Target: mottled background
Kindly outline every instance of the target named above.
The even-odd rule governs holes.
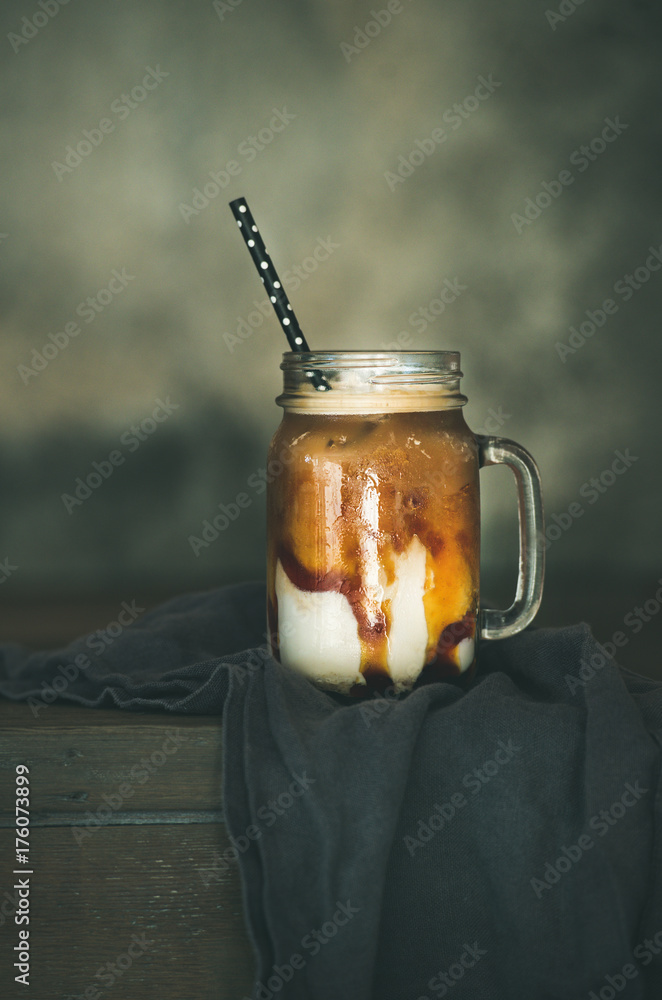
[[[554,19],[543,2],[473,0],[404,0],[377,33],[372,13],[387,5],[313,0],[206,2],[72,0],[47,19],[35,1],[1,5],[1,232],[0,556],[5,562],[0,637],[49,644],[111,620],[122,599],[152,603],[175,592],[263,576],[264,498],[249,489],[251,504],[228,530],[196,557],[188,540],[222,503],[231,503],[260,465],[281,412],[274,405],[284,340],[274,317],[256,318],[262,291],[226,202],[245,193],[281,271],[309,264],[291,297],[312,346],[378,348],[397,340],[419,349],[452,348],[462,351],[468,422],[478,430],[499,413],[502,433],[527,445],[541,464],[549,523],[577,501],[584,513],[550,545],[542,624],[589,620],[603,642],[621,628],[628,638],[621,661],[647,673],[656,670],[662,615],[651,614],[638,632],[622,623],[634,606],[653,599],[662,574],[658,460],[660,345],[656,327],[662,275],[651,272],[627,301],[613,287],[661,247],[659,75],[661,8],[651,3],[590,0]],[[515,569],[514,494],[506,469],[485,471],[484,587],[503,603],[509,598]],[[68,512],[61,497],[118,448],[126,460],[85,502]],[[560,359],[558,346],[609,296],[619,307],[579,349]],[[574,181],[530,224],[512,219],[566,168]],[[591,504],[583,486],[626,450],[638,460]],[[177,407],[133,452],[121,436],[167,398]],[[439,126],[447,136],[401,184],[386,176]],[[76,311],[81,302],[107,288],[114,269],[132,278],[88,324]],[[232,159],[239,165],[225,187],[194,214],[182,207]],[[436,297],[446,278],[467,288],[430,324],[411,317]],[[628,126],[582,169],[576,150],[601,135],[606,117]],[[104,119],[113,127],[78,163],[66,154]],[[137,91],[131,108],[122,97],[141,85],[149,67],[163,77],[152,92]],[[81,332],[55,353],[52,338],[76,320]],[[477,108],[472,97],[480,76],[499,84]],[[309,256],[321,240],[334,245],[326,260],[313,267]],[[277,133],[267,131],[275,109],[293,119]],[[240,320],[256,327],[247,340],[235,340]],[[465,120],[445,114],[470,97]],[[45,344],[52,357],[36,371]],[[251,135],[263,146],[248,153]]]

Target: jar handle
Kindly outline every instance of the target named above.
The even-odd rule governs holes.
[[[520,444],[505,438],[483,435],[475,435],[479,448],[479,467],[501,464],[506,464],[511,468],[516,480],[518,496],[519,534],[519,569],[516,594],[513,604],[506,610],[482,609],[480,635],[484,639],[500,639],[509,637],[524,629],[534,618],[539,608],[542,597],[544,569],[544,547],[538,544],[537,540],[544,531],[544,515],[540,475],[533,457]]]

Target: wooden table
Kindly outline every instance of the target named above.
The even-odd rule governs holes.
[[[223,821],[221,794],[221,728],[219,718],[104,711],[51,705],[35,715],[29,706],[0,700],[0,997],[29,997],[33,1000],[104,1000],[112,988],[111,1000],[176,1000],[241,1000],[250,990],[254,962],[244,926],[240,880],[236,862],[223,864],[219,856],[230,847]],[[16,859],[16,768],[20,763],[29,767],[30,821],[28,865]],[[15,982],[19,930],[29,929],[30,972],[28,988]],[[15,924],[16,883],[29,879],[29,924]]]

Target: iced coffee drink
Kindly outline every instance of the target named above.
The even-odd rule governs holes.
[[[289,453],[286,467],[270,486],[269,598],[270,632],[279,637],[277,652],[283,663],[315,678],[323,687],[347,693],[360,686],[411,688],[425,667],[440,678],[470,670],[474,661],[478,590],[479,510],[476,447],[459,411],[370,415],[287,414],[273,444],[272,456]]]
[[[321,687],[348,695],[392,687],[396,692],[410,689],[417,681],[470,675],[475,661],[479,583],[479,508],[477,443],[463,420],[456,373],[425,380],[419,371],[405,372],[405,382],[395,380],[389,366],[379,368],[374,355],[343,353],[350,360],[329,375],[330,392],[322,394],[306,384],[303,363],[298,357],[286,368],[286,391],[279,401],[285,408],[284,419],[272,442],[269,458],[271,477],[268,498],[268,614],[274,654],[285,665],[304,674]]]

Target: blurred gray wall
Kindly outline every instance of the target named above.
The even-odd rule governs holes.
[[[173,591],[263,575],[264,497],[246,483],[260,466],[281,412],[275,407],[284,339],[274,317],[257,312],[263,293],[226,202],[246,194],[278,268],[289,272],[290,297],[314,348],[402,346],[461,350],[469,424],[517,439],[536,455],[543,475],[549,524],[558,525],[548,551],[548,598],[579,577],[617,590],[625,614],[631,593],[646,597],[661,573],[658,310],[662,280],[649,248],[662,252],[660,213],[660,7],[651,3],[589,0],[580,5],[480,0],[391,0],[391,4],[306,0],[207,2],[44,0],[23,0],[0,7],[2,81],[0,270],[0,558],[15,568],[0,586],[0,599],[30,593],[128,591],[137,586]],[[485,564],[488,575],[514,571],[514,492],[505,472],[485,471]],[[194,556],[188,537],[244,490],[252,503],[214,543]],[[119,465],[84,502],[68,509],[62,499],[114,452]],[[447,280],[462,290],[440,315],[429,310]],[[609,473],[617,451],[637,457],[622,474]],[[158,400],[175,405],[165,420],[148,422]],[[582,510],[564,529],[571,503]],[[129,429],[145,421],[142,441]]]

